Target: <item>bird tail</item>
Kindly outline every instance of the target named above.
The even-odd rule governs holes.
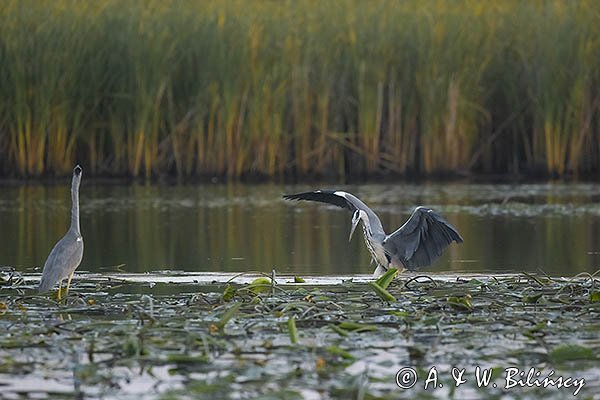
[[[52,286],[53,288],[55,282],[54,282],[45,275],[43,274],[38,287],[38,293],[42,293],[47,292],[52,289]]]

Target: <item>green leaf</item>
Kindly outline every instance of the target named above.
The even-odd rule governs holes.
[[[447,302],[453,306],[457,307],[458,308],[463,308],[468,310],[471,311],[473,310],[472,298],[470,294],[466,294],[466,295],[458,297],[459,296],[451,296],[447,298]]]
[[[209,361],[208,357],[204,355],[197,356],[193,356],[182,354],[169,354],[166,361],[181,364],[190,364],[205,363]]]
[[[358,323],[350,321],[344,321],[339,324],[338,327],[344,330],[349,331],[358,332],[373,331],[377,330],[377,326],[373,325]]]
[[[231,301],[234,297],[236,293],[236,289],[234,289],[228,282],[225,287],[223,293],[222,298],[224,302],[228,302]]]
[[[287,322],[288,330],[288,331],[291,343],[296,344],[298,341],[298,333],[295,321],[295,316],[290,316]]]
[[[383,289],[387,289],[387,288],[397,274],[399,269],[395,268],[390,268],[374,282],[378,285]]]
[[[305,283],[305,281],[302,277],[298,276],[294,276],[294,283]]]
[[[390,311],[389,314],[397,317],[403,319],[407,318],[411,316],[411,313],[410,313],[406,311]]]
[[[352,355],[352,354],[345,350],[344,350],[337,346],[333,345],[332,345],[325,348],[326,351],[334,355],[336,355],[348,360],[352,360],[356,358]]]
[[[380,286],[375,282],[369,282],[369,286],[373,289],[382,300],[389,302],[395,302],[396,300],[397,299],[386,290]]]
[[[550,351],[549,356],[550,360],[554,363],[561,363],[574,360],[592,360],[596,358],[593,352],[590,348],[576,344],[564,344],[556,347]]]
[[[525,303],[530,303],[534,304],[544,295],[541,293],[534,295],[525,295],[522,297],[522,301]]]
[[[348,336],[348,331],[336,325],[332,324],[328,326],[335,332],[344,337]]]
[[[140,352],[139,339],[132,335],[127,338],[123,344],[123,351],[124,357],[132,357],[139,356]]]
[[[264,277],[259,277],[252,281],[248,287],[247,287],[249,291],[255,295],[256,295],[270,291],[272,284],[271,279]]]
[[[221,329],[226,325],[229,320],[235,316],[239,310],[240,306],[241,308],[242,303],[236,303],[224,312],[219,321],[215,324],[217,328]]]

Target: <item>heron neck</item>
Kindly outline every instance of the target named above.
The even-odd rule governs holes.
[[[71,189],[72,204],[71,217],[71,224],[70,229],[75,231],[76,233],[80,234],[79,208],[79,183],[78,179],[74,176]]]
[[[370,238],[372,235],[372,234],[369,223],[370,223],[367,213],[363,213],[362,212],[361,217],[363,224],[363,231],[366,236],[368,234]]]

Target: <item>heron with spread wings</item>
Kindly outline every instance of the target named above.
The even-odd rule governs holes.
[[[408,220],[392,234],[386,234],[378,217],[368,206],[355,196],[347,192],[332,190],[319,190],[282,196],[288,200],[307,200],[331,204],[353,211],[352,222],[349,241],[360,221],[361,222],[366,245],[373,259],[377,265],[374,275],[379,276],[390,268],[414,270],[431,264],[438,258],[446,247],[453,242],[462,243],[463,239],[456,229],[432,209],[420,206],[415,208]]]
[[[38,289],[39,292],[47,292],[59,281],[58,295],[57,296],[60,301],[61,297],[61,291],[62,281],[66,278],[68,279],[65,294],[67,296],[71,281],[75,271],[82,259],[84,247],[83,240],[80,230],[79,213],[79,189],[82,173],[82,168],[78,165],[74,168],[72,177],[71,192],[72,204],[70,228],[62,239],[58,241],[50,253],[46,261],[44,266],[40,283]]]

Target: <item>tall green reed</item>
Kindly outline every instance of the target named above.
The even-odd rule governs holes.
[[[275,178],[310,176],[348,177],[381,174],[428,174],[466,172],[542,172],[548,174],[588,173],[600,169],[598,65],[600,58],[600,5],[592,1],[566,2],[555,0],[540,2],[511,1],[489,4],[476,1],[377,1],[341,0],[334,5],[315,1],[279,2],[208,1],[204,2],[100,0],[96,2],[8,0],[0,4],[0,164],[2,175],[31,176],[68,173],[74,161],[87,164],[93,174],[144,176],[225,176],[236,179],[252,175]]]

